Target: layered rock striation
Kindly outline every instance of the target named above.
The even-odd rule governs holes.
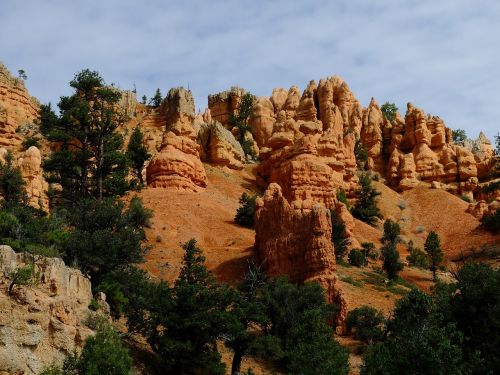
[[[54,361],[62,361],[65,356],[81,349],[85,339],[94,332],[84,324],[91,312],[88,308],[92,298],[90,281],[77,270],[66,266],[62,260],[55,258],[34,258],[30,254],[15,253],[9,246],[0,246],[0,372],[28,374],[36,374]],[[12,281],[12,275],[15,270],[33,263],[36,282],[33,286],[14,286],[9,296],[8,289]]]

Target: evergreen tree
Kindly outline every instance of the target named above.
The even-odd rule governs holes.
[[[5,161],[3,164],[0,159],[0,195],[4,200],[2,204],[4,206],[19,205],[23,205],[27,203],[27,196],[25,188],[25,181],[23,180],[20,168],[14,166],[14,158],[13,153],[9,150],[5,156]]]
[[[433,278],[436,282],[436,272],[442,261],[444,256],[443,252],[441,248],[439,237],[437,233],[432,230],[428,235],[425,243],[424,248],[429,258],[430,262],[430,268],[433,273]]]
[[[500,353],[498,349],[500,345],[500,291],[500,269],[494,269],[489,265],[478,263],[468,262],[455,274],[456,282],[447,285],[437,283],[436,299],[440,307],[440,312],[450,323],[454,324],[464,337],[463,345],[466,361],[471,364],[473,374],[495,374],[500,367]]]
[[[238,284],[230,312],[230,322],[227,335],[226,333],[225,345],[231,349],[234,353],[232,362],[231,375],[240,375],[241,368],[241,364],[243,357],[249,354],[258,355],[268,358],[280,357],[281,350],[278,338],[266,333],[266,329],[270,322],[267,313],[267,308],[264,297],[263,298],[266,285],[266,275],[261,271],[259,267],[251,266],[245,275],[242,281]]]
[[[142,97],[142,104],[146,105],[147,101],[147,97],[148,96],[144,95]]]
[[[138,179],[141,186],[145,185],[144,184],[144,180],[142,174],[144,167],[145,162],[151,157],[143,143],[143,134],[141,131],[139,126],[136,126],[130,138],[127,148],[127,155],[129,159],[132,164],[133,170],[135,174]]]
[[[406,374],[410,375],[447,374],[467,374],[469,369],[464,357],[462,346],[463,342],[463,337],[454,326],[443,321],[442,316],[438,313],[431,298],[421,291],[415,289],[397,303],[394,316],[387,324],[386,341],[369,347],[365,359],[361,374],[366,375],[395,375]]]
[[[226,331],[229,320],[228,306],[231,301],[231,294],[227,288],[219,286],[205,266],[205,259],[201,251],[196,245],[196,241],[192,239],[183,245],[185,253],[180,275],[171,289],[162,284],[154,291],[145,308],[148,319],[138,327],[143,333],[154,352],[158,354],[162,362],[164,370],[171,374],[225,374],[225,367],[217,350],[217,339]]]
[[[153,97],[150,99],[149,104],[156,108],[160,106],[163,99],[161,92],[159,88],[158,87]]]
[[[371,345],[378,341],[382,340],[384,336],[384,328],[385,319],[381,312],[372,307],[366,306],[362,306],[349,311],[346,320],[346,328],[348,332],[354,331],[354,337]]]
[[[97,287],[106,275],[115,270],[133,263],[142,262],[145,249],[142,242],[145,238],[144,229],[148,222],[152,212],[143,208],[140,199],[136,197],[132,200],[127,210],[124,203],[112,198],[106,198],[101,202],[90,198],[78,201],[73,209],[68,212],[67,222],[70,228],[64,248],[66,254],[65,259],[68,263],[78,265],[83,272],[89,274],[93,280],[94,287]]]
[[[459,129],[455,129],[457,130],[452,130],[452,139],[453,143],[463,146],[465,141],[466,141],[467,137],[465,130]]]
[[[86,69],[76,74],[70,85],[75,90],[73,95],[68,97],[62,97],[58,105],[60,110],[59,117],[54,113],[49,105],[42,105],[40,112],[41,132],[50,141],[58,144],[58,148],[44,161],[43,166],[48,183],[61,184],[63,198],[70,202],[75,202],[81,198],[92,197],[102,200],[104,196],[121,195],[130,187],[126,180],[128,169],[126,156],[121,150],[123,143],[123,138],[117,132],[117,128],[123,121],[123,116],[116,111],[117,104],[121,96],[120,92],[114,88],[106,85],[97,72]]]
[[[78,374],[85,375],[100,375],[104,374],[115,375],[129,375],[132,367],[132,360],[127,351],[122,345],[121,340],[117,333],[109,323],[105,322],[99,324],[96,335],[88,337],[77,363]]]
[[[354,151],[356,161],[358,168],[358,169],[363,170],[365,169],[365,166],[368,159],[368,155],[367,151],[365,147],[359,138],[357,139],[356,139]]]
[[[384,117],[390,122],[391,122],[395,119],[398,109],[394,103],[385,102],[381,107],[381,111]]]
[[[267,313],[271,322],[268,331],[271,335],[279,338],[283,352],[280,363],[287,373],[308,375],[317,374],[348,374],[348,354],[333,338],[332,328],[326,322],[333,321],[337,311],[336,306],[327,304],[324,298],[324,291],[318,283],[309,283],[299,286],[290,283],[284,278],[280,277],[269,281],[266,290],[266,297]]]
[[[243,192],[239,200],[240,206],[237,210],[235,218],[236,223],[244,227],[253,228],[254,224],[255,206],[255,201],[258,195],[250,195],[245,192]]]
[[[367,173],[363,173],[360,177],[361,188],[358,192],[358,198],[355,205],[351,211],[353,216],[361,220],[370,224],[375,223],[376,219],[381,216],[380,211],[376,204],[376,197],[381,194],[373,188],[371,184],[371,178]]]
[[[384,222],[384,233],[382,239],[383,247],[382,245],[381,252],[384,260],[383,263],[383,269],[386,271],[388,278],[392,280],[397,278],[398,273],[403,269],[403,264],[399,261],[400,255],[397,249],[397,244],[401,241],[399,236],[400,234],[400,228],[398,224],[389,219]]]
[[[350,242],[346,234],[346,228],[344,224],[335,210],[331,210],[331,217],[332,229],[331,240],[334,245],[334,249],[335,255],[337,260],[342,260],[346,253]]]
[[[247,140],[245,137],[246,133],[251,131],[250,124],[249,126],[248,121],[254,110],[255,98],[252,94],[246,92],[241,99],[240,105],[237,114],[230,114],[229,119],[229,123],[233,126],[237,127],[238,131],[238,140],[242,147],[246,157],[252,158],[256,157],[255,153],[252,148],[252,141]]]

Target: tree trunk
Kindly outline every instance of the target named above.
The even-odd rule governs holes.
[[[239,350],[235,350],[232,363],[231,375],[240,375],[242,358],[242,352]]]

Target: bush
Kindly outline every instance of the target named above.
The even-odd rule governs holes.
[[[40,148],[40,144],[38,139],[34,137],[28,137],[23,140],[22,145],[23,149],[26,150],[30,148],[32,146],[36,146],[34,147]]]
[[[258,195],[252,196],[244,192],[239,200],[240,206],[237,210],[235,218],[236,223],[242,226],[250,228],[254,228],[255,201]]]
[[[346,323],[347,332],[352,332],[354,328],[354,337],[369,344],[371,344],[382,339],[384,334],[384,326],[385,320],[381,312],[372,307],[366,306],[362,306],[351,311],[347,314]]]
[[[337,200],[345,204],[348,210],[350,210],[350,206],[349,202],[347,198],[346,192],[342,189],[338,189],[336,195]]]
[[[426,253],[420,249],[415,247],[414,246],[413,241],[408,242],[408,248],[409,254],[406,259],[408,260],[410,266],[412,266],[424,269],[428,269],[429,267],[429,261]]]
[[[348,257],[349,264],[350,264],[357,267],[366,266],[368,263],[362,251],[363,250],[354,249],[349,252]]]
[[[35,264],[31,263],[25,266],[21,267],[17,267],[9,276],[10,280],[11,280],[8,288],[8,295],[11,296],[13,289],[16,285],[19,286],[23,285],[28,286],[35,284],[37,281],[37,276],[35,272]]]

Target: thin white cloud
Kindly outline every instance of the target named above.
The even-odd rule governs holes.
[[[387,0],[376,2],[368,0],[346,1],[229,1],[141,1],[121,0],[69,2],[62,0],[1,0],[0,5],[0,57],[12,71],[22,68],[29,74],[27,84],[32,94],[44,101],[57,102],[59,96],[69,93],[68,82],[77,71],[86,67],[98,70],[108,82],[114,82],[125,88],[137,87],[140,97],[143,93],[150,96],[158,86],[165,92],[172,86],[187,85],[193,90],[198,109],[206,106],[206,95],[240,84],[258,95],[270,95],[273,87],[305,86],[309,80],[337,74],[344,78],[364,105],[374,96],[379,102],[394,101],[404,111],[407,100],[441,117],[453,128],[463,128],[474,137],[482,129],[491,137],[500,131],[499,67],[500,63],[500,2],[485,0]]]

